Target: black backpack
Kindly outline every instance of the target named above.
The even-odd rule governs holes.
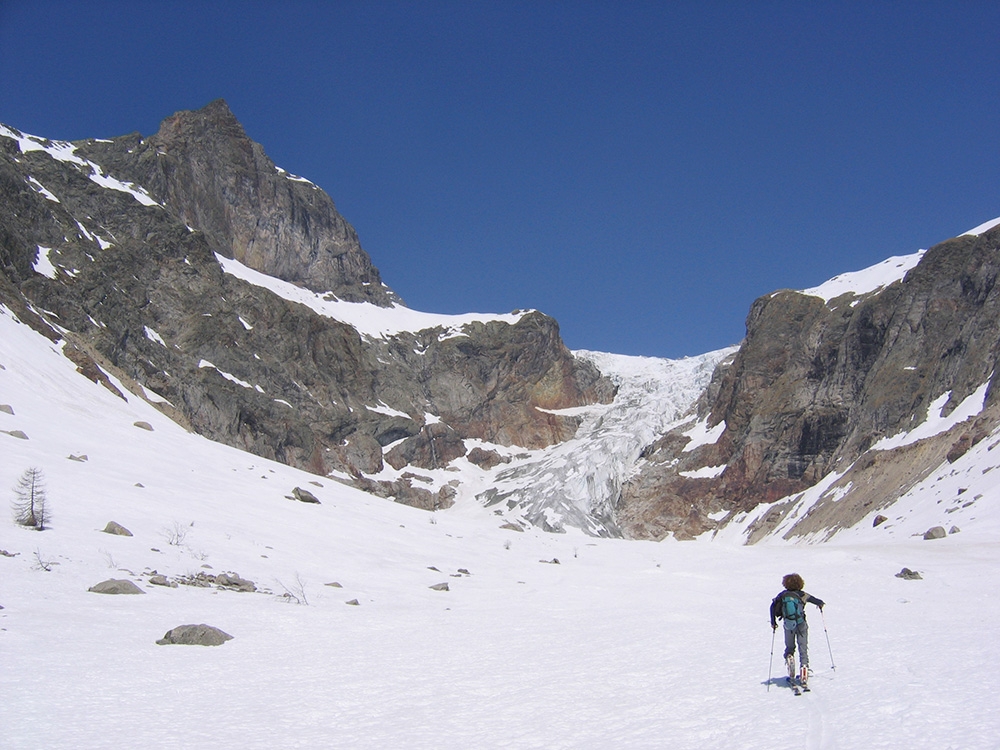
[[[796,592],[786,591],[781,595],[779,611],[780,615],[784,622],[784,627],[789,630],[795,629],[799,624],[805,620],[803,597]]]

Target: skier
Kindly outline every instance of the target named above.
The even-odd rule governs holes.
[[[823,609],[825,602],[803,591],[804,582],[801,576],[793,573],[784,576],[782,580],[784,590],[773,599],[770,608],[770,618],[772,630],[777,629],[777,619],[783,619],[785,642],[784,658],[788,669],[789,684],[795,687],[795,667],[794,656],[797,643],[799,652],[799,684],[808,691],[808,628],[805,618],[805,604],[810,602]]]

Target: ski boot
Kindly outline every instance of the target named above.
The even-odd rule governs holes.
[[[785,659],[788,677],[788,685],[792,690],[795,695],[800,695],[800,690],[796,680],[796,673],[794,655],[790,654],[785,657]]]

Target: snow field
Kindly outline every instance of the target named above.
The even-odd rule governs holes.
[[[747,748],[994,748],[1000,729],[992,698],[1000,603],[990,594],[1000,566],[997,542],[971,529],[937,541],[902,538],[891,543],[741,546],[710,541],[653,543],[501,530],[493,512],[468,502],[431,516],[190,435],[131,394],[126,402],[80,376],[60,351],[0,308],[0,398],[14,413],[0,413],[0,494],[30,465],[44,469],[53,527],[37,533],[0,518],[0,563],[0,722],[4,748]],[[797,698],[779,684],[766,685],[772,639],[766,612],[785,572],[802,573],[807,590],[829,602],[824,615],[837,668],[832,670],[820,613],[809,607],[814,692]],[[149,572],[180,578],[203,570],[239,572],[270,594],[148,585]],[[157,646],[154,641],[176,625],[205,622],[235,636],[221,647]],[[146,595],[102,596],[86,589],[110,577],[134,579]],[[314,491],[321,506],[285,499],[295,485]],[[131,539],[99,532],[112,519],[133,531]],[[280,597],[286,587],[306,594],[309,605],[287,604]],[[780,630],[771,662],[772,679],[782,675]],[[922,572],[923,581],[905,581],[894,576],[904,566]],[[996,511],[984,505],[979,523],[992,523]],[[428,588],[445,581],[447,592]]]

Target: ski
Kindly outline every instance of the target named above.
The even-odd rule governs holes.
[[[791,677],[788,678],[788,682],[789,686],[792,690],[794,695],[797,696],[801,695],[801,691],[799,687]]]

